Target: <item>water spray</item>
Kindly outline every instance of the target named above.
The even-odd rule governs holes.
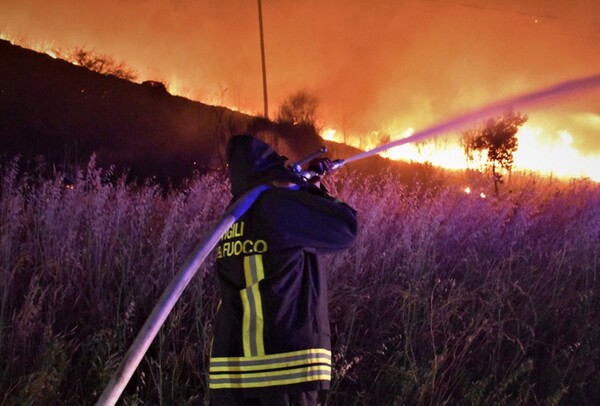
[[[456,117],[421,131],[415,133],[410,136],[379,146],[369,151],[363,152],[343,160],[341,165],[369,157],[397,146],[418,142],[470,126],[493,116],[502,114],[508,111],[521,109],[538,107],[549,103],[555,99],[594,89],[600,87],[600,74],[594,75],[560,83],[537,91],[486,105],[478,109]]]
[[[97,406],[114,405],[118,399],[178,299],[205,259],[228,229],[246,212],[263,192],[272,187],[268,185],[260,185],[251,190],[238,199],[224,214],[218,223],[210,230],[205,238],[198,246],[165,290],[96,404]],[[336,169],[347,163],[359,160],[400,145],[420,141],[470,125],[493,115],[501,114],[508,110],[539,105],[552,99],[600,87],[600,74],[566,82],[532,93],[488,105],[482,108],[449,120],[425,130],[416,133],[409,137],[391,142],[366,152],[360,153],[345,160],[336,160],[330,170]],[[301,165],[327,151],[326,147],[321,149],[300,161],[292,164],[291,169],[295,172],[310,179],[316,172],[302,171]]]

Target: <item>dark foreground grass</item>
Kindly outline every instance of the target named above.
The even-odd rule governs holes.
[[[330,405],[593,405],[600,399],[600,280],[600,185],[585,181],[561,182],[533,179],[504,197],[480,199],[453,185],[424,189],[402,187],[392,176],[368,180],[346,175],[331,186],[335,193],[358,209],[361,233],[353,249],[323,258],[330,277],[330,306],[334,347],[333,389],[323,403]],[[41,180],[31,175],[19,176],[16,162],[3,165],[0,196],[0,405],[94,404],[165,287],[210,227],[219,219],[230,197],[226,182],[218,175],[199,176],[182,189],[166,193],[155,185],[129,185],[91,166],[67,189],[60,178]],[[121,398],[123,405],[201,405],[206,401],[207,359],[217,295],[210,257],[183,294]]]

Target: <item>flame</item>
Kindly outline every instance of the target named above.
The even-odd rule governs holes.
[[[342,140],[338,140],[336,137],[337,131],[331,128],[328,128],[324,130],[321,136],[324,140],[340,142]]]
[[[11,38],[11,36],[5,33],[0,32],[0,39],[4,40],[16,45],[33,50],[37,52],[46,54],[50,56],[54,59],[60,58],[60,51],[58,47],[53,42],[45,41],[33,41],[23,38],[19,39]]]
[[[423,163],[428,162],[434,165],[451,169],[463,169],[467,167],[467,161],[463,149],[458,145],[453,145],[447,142],[440,144],[433,143],[417,144],[407,144],[393,148],[382,154],[382,156],[392,159],[399,160],[399,159]],[[405,138],[413,134],[414,128],[407,128],[397,139]]]
[[[453,143],[447,140],[441,143],[407,144],[395,147],[381,153],[380,156],[394,160],[401,160],[424,163],[427,162],[437,166],[444,167],[450,169],[463,169],[468,167],[468,163],[464,151],[457,142]],[[321,137],[326,140],[342,143],[346,138],[346,143],[354,147],[368,151],[381,144],[381,132],[373,132],[365,135],[344,137],[339,132],[332,128],[328,128],[323,131]],[[410,127],[390,137],[390,142],[411,136],[414,132],[414,128]]]
[[[519,141],[518,147],[514,154],[513,171],[531,171],[540,173],[544,175],[562,178],[587,178],[600,183],[600,155],[584,155],[574,147],[575,136],[566,129],[560,130],[554,134],[546,132],[542,127],[525,124],[516,135]],[[424,163],[427,162],[440,167],[459,170],[471,167],[481,167],[483,160],[469,162],[464,151],[457,139],[447,139],[442,142],[429,142],[422,144],[406,144],[384,151],[379,155],[391,159]],[[367,151],[380,145],[381,133],[377,132],[360,136],[343,137],[336,129],[328,128],[322,132],[322,139],[341,143],[345,138],[347,144]],[[390,141],[410,136],[413,132],[413,128],[408,128],[394,136],[390,137]],[[600,120],[600,117],[593,116],[589,119],[594,123]],[[464,193],[471,193],[471,189],[467,188]],[[481,198],[487,197],[482,194]]]
[[[562,178],[572,178],[587,177],[600,183],[600,155],[584,155],[573,146],[575,137],[567,130],[560,130],[556,133],[556,137],[550,137],[546,135],[542,127],[536,127],[525,125],[520,130],[517,136],[519,140],[519,146],[514,155],[514,165],[515,169],[536,171],[546,175],[556,176]]]
[[[190,89],[185,86],[184,82],[180,80],[177,76],[171,76],[167,81],[166,86],[165,86],[170,94],[179,96],[184,97],[188,97],[190,93]]]

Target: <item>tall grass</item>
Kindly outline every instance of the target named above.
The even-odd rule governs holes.
[[[342,196],[359,208],[362,228],[357,246],[343,258],[330,258],[333,275],[331,293],[332,324],[337,328],[338,371],[335,390],[331,396],[333,404],[440,405],[595,404],[600,395],[600,351],[597,346],[600,336],[600,186],[586,181],[574,181],[568,184],[533,179],[525,188],[499,199],[483,199],[464,194],[459,188],[446,187],[428,191],[408,190],[389,179],[377,185],[340,191]]]
[[[322,262],[330,277],[330,306],[334,347],[333,389],[323,401],[330,405],[431,405],[594,404],[600,396],[600,324],[600,186],[586,181],[561,182],[531,178],[505,197],[481,199],[453,185],[406,188],[391,175],[369,180],[346,174],[331,186],[336,194],[359,210],[360,235],[353,249],[325,257]],[[226,180],[218,175],[197,176],[181,189],[166,191],[152,184],[131,185],[111,172],[97,169],[93,162],[66,188],[60,176],[45,180],[32,173],[19,176],[18,161],[3,164],[0,197],[0,405],[92,404],[99,396],[163,290],[208,229],[219,219],[230,197]],[[205,263],[176,306],[122,396],[122,405],[205,404],[208,350],[217,295],[211,258]]]
[[[225,183],[216,176],[207,176],[196,180],[182,191],[165,194],[157,185],[134,186],[96,168],[92,160],[87,171],[80,173],[72,188],[66,188],[60,177],[45,180],[29,176],[17,177],[18,168],[14,162],[5,167],[0,198],[0,226],[2,230],[0,269],[2,304],[0,316],[0,404],[87,404],[97,398],[163,290],[207,229],[224,209],[228,194]],[[169,400],[190,398],[201,393],[205,371],[201,365],[208,340],[207,336],[215,292],[211,282],[196,278],[183,302],[172,314],[125,399],[127,404],[138,404],[140,399],[158,399],[164,404],[174,404]]]

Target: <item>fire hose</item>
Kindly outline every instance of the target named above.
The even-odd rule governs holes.
[[[272,186],[266,185],[260,185],[247,192],[228,208],[221,219],[209,232],[205,239],[198,244],[195,250],[175,276],[160,298],[118,367],[98,401],[95,405],[114,405],[117,401],[143,357],[177,301],[190,281],[197,271],[202,263],[221,238],[241,215],[245,213],[261,194]]]
[[[236,200],[226,211],[221,219],[209,232],[205,239],[201,241],[165,290],[146,321],[96,404],[97,406],[112,405],[116,403],[158,332],[184,290],[203,262],[221,238],[229,229],[254,203],[259,196],[272,187],[266,184],[255,187]],[[391,148],[409,143],[418,142],[471,125],[494,115],[502,114],[508,110],[534,107],[550,102],[551,100],[600,87],[600,74],[565,82],[531,93],[487,105],[479,109],[456,117],[404,138],[390,142],[365,152],[360,153],[344,160],[335,160],[329,171],[337,169],[345,164],[369,157]],[[326,147],[321,149],[302,160],[290,165],[290,169],[306,180],[321,174],[309,170],[302,170],[302,165],[318,155],[327,152]]]

